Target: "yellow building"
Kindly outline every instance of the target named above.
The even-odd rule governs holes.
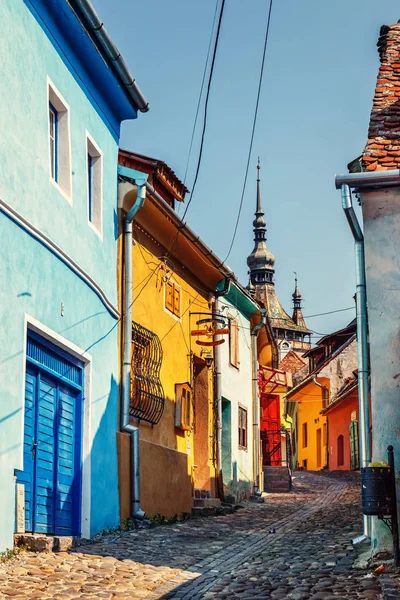
[[[191,511],[194,496],[216,497],[218,493],[217,444],[217,424],[215,419],[213,370],[209,368],[213,360],[213,347],[207,344],[215,338],[193,333],[205,330],[211,322],[216,285],[232,274],[179,218],[174,210],[175,201],[182,201],[187,190],[164,162],[120,150],[119,186],[120,232],[127,213],[138,200],[138,186],[147,176],[146,199],[133,220],[132,277],[132,349],[131,382],[128,426],[118,434],[121,519],[125,518],[141,509],[150,516],[160,513],[166,517]],[[121,312],[126,298],[125,251],[120,234],[119,272]],[[139,458],[131,450],[136,429],[139,437],[140,466],[131,463]],[[140,499],[137,498],[138,482],[132,481],[140,470]],[[129,427],[137,428],[130,434]],[[121,365],[124,360],[121,349]]]
[[[319,470],[327,466],[327,418],[319,413],[327,406],[327,396],[329,392],[329,378],[309,376],[287,393],[286,397],[288,414],[297,418],[296,438],[294,452],[297,457],[297,466],[309,470]]]

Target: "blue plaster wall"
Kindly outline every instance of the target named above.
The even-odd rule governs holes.
[[[0,56],[2,67],[0,115],[0,198],[48,236],[93,277],[113,303],[117,303],[116,268],[117,138],[66,66],[37,21],[22,0],[2,0],[2,33],[0,40]],[[23,469],[22,456],[25,334],[24,321],[26,313],[92,355],[91,390],[85,389],[85,402],[91,402],[91,490],[90,535],[104,528],[116,525],[119,519],[116,432],[118,428],[118,330],[117,323],[91,289],[45,247],[14,223],[0,211],[0,238],[2,247],[0,259],[0,499],[0,551],[13,546],[15,503],[14,469]],[[50,182],[48,141],[47,75],[70,106],[72,177],[72,206]],[[87,225],[86,162],[86,129],[103,151],[103,240]],[[61,302],[65,307],[61,317]]]
[[[32,14],[21,0],[3,0],[1,7],[2,31],[0,38],[0,56],[2,67],[0,115],[1,140],[0,145],[0,197],[24,215],[33,224],[55,241],[95,279],[112,301],[116,302],[115,276],[116,254],[115,238],[116,232],[116,172],[118,145],[113,135],[105,124],[103,116],[98,113]],[[47,75],[70,106],[72,186],[72,206],[68,203],[63,195],[50,183],[48,138]],[[87,224],[86,129],[103,152],[103,242]]]

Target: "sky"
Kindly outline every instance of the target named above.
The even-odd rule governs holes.
[[[257,123],[248,179],[238,231],[232,251],[226,262],[245,286],[248,282],[246,259],[253,247],[252,222],[256,199],[256,163],[260,156],[262,197],[267,227],[267,245],[275,256],[275,285],[283,307],[291,314],[295,270],[303,298],[303,312],[305,316],[354,307],[355,280],[354,243],[340,205],[340,194],[334,187],[334,174],[347,172],[347,163],[360,155],[366,143],[369,118],[379,63],[376,45],[381,25],[395,23],[400,17],[398,0],[274,0]],[[150,104],[150,111],[122,125],[121,147],[166,161],[180,179],[184,179],[195,115],[216,6],[216,0],[112,0],[92,0],[95,8]],[[191,228],[224,260],[228,252],[238,212],[249,147],[269,4],[268,0],[226,0],[210,95],[203,156],[198,181],[186,219]],[[325,334],[345,326],[356,314],[352,310],[307,319],[310,330]],[[191,189],[197,162],[203,112],[201,108],[186,180],[187,187]]]

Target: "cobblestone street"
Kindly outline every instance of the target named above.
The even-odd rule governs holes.
[[[98,543],[80,547],[73,551],[50,554],[27,553],[0,567],[0,597],[21,600],[39,599],[74,600],[145,598],[151,600],[181,598],[194,600],[198,598],[244,599],[338,600],[346,598],[382,599],[380,579],[367,577],[368,572],[351,569],[354,556],[351,539],[361,533],[361,523],[358,480],[346,475],[342,477],[308,473],[295,473],[293,492],[289,494],[269,495],[263,505],[246,503],[244,508],[231,515],[191,520],[184,523],[108,536]],[[390,589],[389,575],[384,575],[389,599],[397,598],[396,592]]]

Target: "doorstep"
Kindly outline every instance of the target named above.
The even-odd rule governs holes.
[[[26,545],[30,551],[37,552],[55,552],[66,551],[77,545],[78,538],[71,536],[57,536],[42,534],[26,534],[14,534],[14,546]]]

